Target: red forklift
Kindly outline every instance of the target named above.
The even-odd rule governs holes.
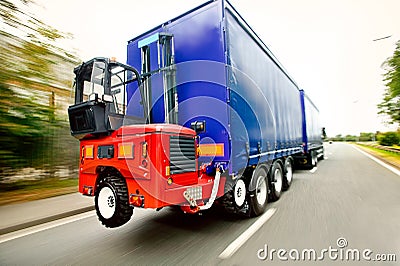
[[[169,123],[155,124],[151,122],[151,98],[149,92],[149,80],[134,68],[107,58],[95,58],[75,68],[75,104],[68,108],[71,134],[80,140],[79,191],[83,195],[94,196],[97,215],[102,224],[109,228],[121,226],[131,219],[134,207],[160,209],[166,206],[179,205],[187,214],[210,208],[216,198],[224,194],[224,178],[221,178],[222,167],[217,167],[212,175],[207,175],[204,168],[199,169],[198,161],[199,153],[196,132],[204,131],[205,124],[201,121],[192,123],[193,130],[176,124],[177,115],[175,105],[176,92],[173,85],[173,79],[168,81],[171,85],[166,94],[167,100],[165,102]],[[143,109],[143,117],[126,114],[128,86],[137,86]],[[161,71],[165,71],[166,77],[173,77],[173,62],[169,62]]]

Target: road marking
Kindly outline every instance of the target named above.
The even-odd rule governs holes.
[[[227,247],[218,257],[218,258],[222,259],[226,259],[231,257],[250,237],[260,229],[262,225],[268,221],[276,211],[276,208],[273,208],[269,209],[259,218],[244,232]]]
[[[397,175],[400,176],[400,171],[384,162],[377,158],[365,152],[357,147],[356,147],[352,145],[353,147],[361,153],[363,154],[377,163],[391,171]]]
[[[84,213],[65,218],[50,222],[35,226],[17,231],[6,234],[0,236],[0,244],[9,241],[36,233],[43,231],[60,226],[74,222],[91,217],[95,216],[96,215],[95,211],[91,211]]]
[[[308,172],[312,173],[315,173],[317,171],[317,167],[315,167]]]

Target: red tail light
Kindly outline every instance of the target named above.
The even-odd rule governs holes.
[[[130,205],[132,205],[138,207],[144,207],[144,196],[140,195],[131,194],[130,197]]]

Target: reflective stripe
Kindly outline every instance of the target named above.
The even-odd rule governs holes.
[[[258,154],[249,156],[250,160],[251,159],[263,156],[279,153],[284,152],[301,152],[302,149],[298,147],[299,148],[292,148],[279,150],[275,151],[271,151]]]
[[[216,144],[200,144],[199,147],[199,155],[202,156],[224,156],[224,143],[218,143]]]

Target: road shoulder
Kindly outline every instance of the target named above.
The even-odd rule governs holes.
[[[94,209],[94,205],[93,198],[82,196],[79,192],[66,195],[22,203],[0,206],[0,213],[2,218],[0,221],[0,235],[23,229],[40,224],[56,220],[89,211]]]
[[[365,152],[378,159],[395,168],[398,170],[400,170],[400,164],[397,160],[389,158],[382,156],[376,152],[370,149],[369,148],[359,144],[354,144],[355,146]]]

